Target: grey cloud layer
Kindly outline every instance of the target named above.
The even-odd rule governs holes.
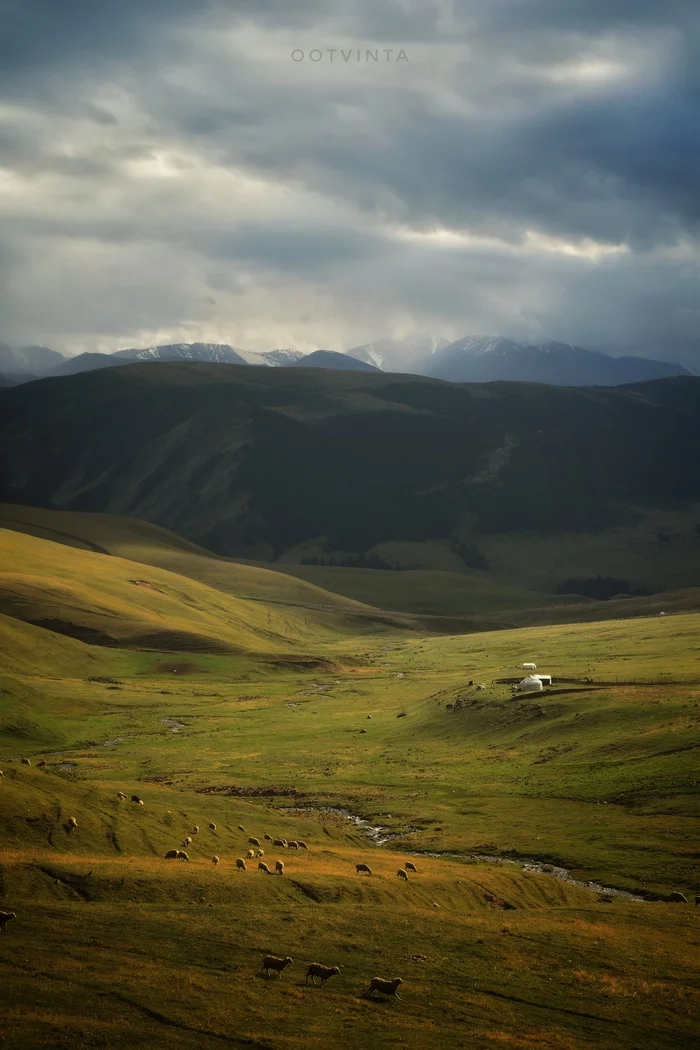
[[[698,131],[697,14],[694,0],[659,3],[616,0],[503,0],[325,3],[263,0],[193,5],[182,0],[111,1],[5,0],[5,44],[0,47],[0,182],[4,248],[0,256],[2,338],[77,350],[115,347],[153,339],[210,338],[263,349],[272,345],[343,346],[414,327],[455,336],[477,330],[625,345],[650,332],[700,340],[698,261],[700,138]],[[405,48],[409,62],[366,61],[366,47]],[[326,54],[328,48],[360,49],[361,61]],[[324,51],[319,63],[307,58],[312,47]],[[291,61],[292,49],[304,50],[304,62]]]

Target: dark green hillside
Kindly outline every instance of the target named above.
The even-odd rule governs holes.
[[[700,498],[700,379],[680,377],[623,388],[557,388],[527,384],[455,385],[418,377],[297,369],[275,369],[195,363],[148,363],[36,382],[0,393],[0,499],[11,502],[132,515],[166,526],[222,553],[270,557],[314,537],[326,537],[327,550],[363,551],[382,541],[417,541],[438,537],[472,538],[475,534],[592,532],[635,520],[638,508],[671,507]]]

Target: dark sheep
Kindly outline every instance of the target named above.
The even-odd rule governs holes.
[[[289,956],[283,959],[275,956],[268,955],[263,958],[262,963],[262,972],[269,975],[270,971],[276,972],[279,978],[283,970],[294,961]]]
[[[210,822],[209,825],[209,829],[213,831],[217,831],[217,826],[215,822]]]
[[[328,967],[319,963],[313,963],[308,966],[306,977],[306,984],[311,977],[311,983],[315,985],[317,977],[321,980],[321,985],[325,984],[327,980],[341,972],[339,966]]]
[[[408,881],[408,875],[406,870],[402,868],[397,871],[397,876],[405,881]]]
[[[261,844],[257,837],[250,837],[248,840],[249,845],[260,847]]]
[[[309,848],[307,844],[303,841],[302,840],[298,840],[298,847],[301,849],[308,850]]]
[[[238,830],[242,832],[245,832],[245,828],[241,825],[238,825]]]
[[[21,760],[21,764],[29,766],[31,766],[31,762],[30,760],[26,758],[22,758]]]
[[[11,921],[17,917],[15,912],[0,911],[0,932],[5,931],[6,925]]]
[[[687,898],[682,892],[677,891],[673,891],[669,898],[670,902],[679,903],[688,903]]]
[[[287,840],[280,838],[272,839],[273,845],[280,847],[287,847]]]
[[[279,860],[276,860],[275,865],[275,870],[278,874],[283,875],[285,866],[283,861]]]
[[[410,861],[406,861],[404,865],[405,870],[408,871],[417,872],[417,869],[414,863]]]
[[[365,873],[368,875],[372,875],[372,870],[367,864],[363,863],[358,863],[355,865],[357,874],[361,874]]]
[[[269,869],[267,863],[260,861],[258,865],[258,870],[264,873],[268,874],[272,874]]]
[[[241,858],[236,858],[236,866],[237,870],[247,871],[245,860]]]
[[[290,840],[287,844],[288,848],[293,849],[297,849],[299,848],[298,843],[296,840]]]
[[[190,858],[186,851],[178,850],[177,853],[177,858],[181,860],[189,862]]]

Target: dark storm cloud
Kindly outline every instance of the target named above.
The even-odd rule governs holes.
[[[339,347],[413,325],[456,336],[471,330],[629,342],[642,330],[652,301],[656,326],[697,328],[700,137],[698,133],[697,6],[692,0],[568,0],[406,0],[298,3],[293,0],[121,0],[113,2],[6,0],[0,58],[0,159],[9,278],[0,297],[8,337],[85,349],[144,338],[199,336],[265,345],[278,340]],[[406,64],[332,61],[327,49],[405,48]],[[323,61],[308,60],[312,48],[323,49]],[[591,316],[605,319],[604,330],[590,326]]]

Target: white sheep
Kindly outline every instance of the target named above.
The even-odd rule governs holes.
[[[399,977],[389,981],[378,977],[371,978],[369,989],[364,993],[364,997],[371,998],[376,990],[388,996],[392,996],[402,1001],[397,993],[397,989],[404,981]]]
[[[182,844],[183,847],[187,847],[191,845],[192,839],[190,836],[186,836]]]
[[[253,849],[249,849],[246,855],[248,860],[249,859],[254,859],[255,857],[255,852]]]
[[[197,835],[199,832],[199,827],[198,825],[194,825],[192,830],[191,835]]]
[[[70,816],[67,821],[68,826],[71,828],[77,828],[78,824],[78,823],[75,817],[71,816]]]
[[[283,875],[285,867],[284,862],[280,860],[276,860],[275,865],[275,870],[278,874]]]
[[[212,863],[215,867],[219,864],[220,860],[221,859],[217,856],[215,854],[212,858]]]
[[[265,851],[262,849],[258,849],[256,852],[255,850],[257,858],[261,858],[265,855]]]
[[[120,791],[118,792],[117,793],[117,798],[122,801],[127,799],[127,795],[124,792]]]

